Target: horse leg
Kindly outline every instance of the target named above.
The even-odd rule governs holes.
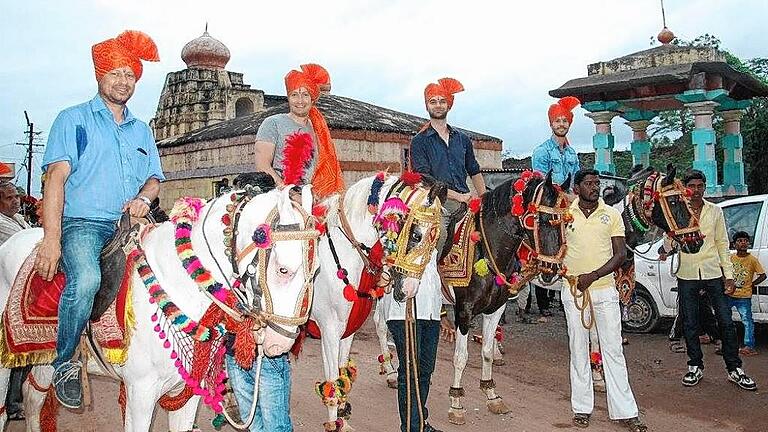
[[[510,411],[509,407],[505,404],[500,396],[496,394],[495,387],[495,383],[492,378],[492,370],[494,359],[494,350],[497,346],[495,335],[498,324],[507,304],[503,304],[501,307],[491,314],[483,314],[483,319],[482,370],[480,385],[481,390],[485,393],[487,399],[486,403],[489,410],[495,414],[505,414]]]
[[[385,375],[388,387],[395,389],[397,388],[397,372],[392,363],[392,355],[388,345],[387,334],[388,334],[388,330],[386,322],[386,318],[380,309],[378,301],[373,316],[377,336],[379,341],[381,353],[378,359],[380,364],[380,375]]]
[[[340,377],[342,374],[342,370],[350,379],[350,392],[356,378],[357,370],[350,357],[351,346],[354,338],[354,334],[340,341],[340,353],[338,367],[339,365]],[[354,430],[348,423],[352,413],[352,406],[349,400],[349,394],[347,394],[344,401],[339,401],[337,414],[339,418],[344,419],[341,426],[340,432],[353,432]],[[348,368],[355,368],[354,373]]]
[[[459,328],[456,333],[455,349],[453,358],[454,372],[454,378],[453,383],[449,391],[450,406],[448,416],[449,422],[453,424],[462,425],[466,423],[465,416],[466,411],[462,404],[462,398],[465,394],[462,384],[462,377],[468,358],[468,331],[465,335]]]
[[[55,425],[56,419],[56,410],[58,402],[50,391],[54,369],[50,366],[34,366],[29,375],[22,386],[23,401],[26,421],[26,432],[40,432],[44,429],[41,421],[50,422]],[[49,405],[46,405],[46,399],[53,396],[54,400],[49,400]],[[49,412],[42,412],[45,407],[50,408]]]
[[[199,406],[200,396],[193,396],[188,400],[186,404],[176,411],[169,411],[168,416],[169,428],[170,432],[184,432],[193,430],[198,407]]]
[[[590,360],[600,355],[599,335],[596,326],[594,326],[589,330],[590,342]],[[595,391],[606,392],[606,386],[602,370],[592,367],[593,384]]]
[[[324,430],[328,432],[337,431],[338,408],[338,396],[335,384],[339,374],[340,345],[341,331],[337,327],[343,326],[340,322],[333,326],[325,326],[321,327],[321,342],[324,374],[325,382],[321,382],[315,383],[321,395],[322,401],[327,408],[327,422],[324,423]]]
[[[162,383],[158,383],[155,377],[149,377],[134,381],[125,381],[126,393],[125,426],[125,432],[149,432],[155,406],[160,396]]]

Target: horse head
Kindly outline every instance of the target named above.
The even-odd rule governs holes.
[[[564,192],[572,180],[570,176],[560,185],[553,182],[551,171],[543,179],[541,175],[534,175],[528,180],[522,193],[524,213],[519,216],[522,226],[526,229],[527,246],[531,251],[540,274],[539,279],[546,285],[552,284],[562,268],[562,261],[565,254],[565,225],[570,221],[569,202]]]
[[[654,205],[652,211],[652,221],[666,232],[675,241],[681,246],[681,251],[685,253],[697,253],[703,245],[703,237],[699,228],[699,221],[692,211],[689,204],[690,191],[685,187],[679,179],[675,178],[676,168],[670,163],[667,167],[667,175],[661,177],[654,199],[658,205]]]
[[[234,228],[237,250],[233,254],[238,262],[233,265],[242,283],[246,299],[245,314],[266,326],[262,329],[256,329],[259,341],[266,356],[275,356],[287,352],[291,347],[298,332],[298,326],[306,322],[312,299],[312,279],[316,270],[314,243],[319,234],[313,227],[307,210],[291,199],[291,186],[280,191],[276,190],[254,197],[242,205],[239,217],[232,220],[240,223]],[[305,186],[302,195],[307,196],[309,186]]]
[[[378,230],[383,245],[394,298],[399,301],[415,296],[418,290],[421,278],[427,265],[433,257],[440,231],[442,201],[446,199],[447,189],[445,184],[407,172],[402,178],[381,188],[378,198],[382,203],[374,219],[374,224]]]

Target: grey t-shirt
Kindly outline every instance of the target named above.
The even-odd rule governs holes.
[[[284,165],[284,151],[286,144],[286,138],[293,133],[298,132],[303,132],[308,133],[312,136],[313,144],[312,156],[305,167],[304,175],[301,183],[306,184],[310,182],[314,173],[316,167],[318,151],[317,146],[317,140],[310,121],[306,126],[298,125],[288,114],[282,113],[268,117],[263,121],[258,130],[256,136],[257,141],[271,142],[275,145],[275,149],[272,166],[279,175],[282,176]]]

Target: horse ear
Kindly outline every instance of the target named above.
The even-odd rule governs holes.
[[[549,170],[547,173],[545,180],[545,184],[548,186],[552,186],[552,170]]]
[[[280,218],[280,224],[285,225],[292,224],[296,222],[294,217],[293,206],[290,196],[291,188],[290,186],[286,186],[280,193],[280,197],[277,204],[279,214]]]
[[[571,186],[571,181],[572,177],[570,173],[569,173],[565,180],[562,184],[560,184],[561,189],[565,191],[569,190]]]
[[[446,184],[438,181],[433,184],[429,191],[428,198],[430,205],[434,200],[435,198],[439,198],[441,203],[443,203],[446,201],[447,197],[448,188]]]
[[[673,183],[676,176],[676,167],[672,164],[671,163],[667,165],[667,174],[663,182],[664,185],[669,185]]]
[[[312,213],[313,199],[312,193],[311,191],[312,185],[309,184],[302,187],[302,207],[306,212],[310,214]]]

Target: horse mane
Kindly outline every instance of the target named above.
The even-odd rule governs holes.
[[[510,178],[484,194],[482,198],[482,208],[488,210],[493,209],[493,212],[498,215],[503,215],[511,212],[512,184],[516,179],[514,178]]]
[[[369,176],[353,184],[346,191],[344,201],[344,206],[347,213],[347,217],[350,222],[363,220],[370,217],[367,202],[375,176]],[[335,194],[320,202],[327,209],[326,216],[326,223],[330,225],[336,226],[340,225],[338,213],[340,194]],[[386,178],[382,191],[388,190],[399,178],[391,175]]]

